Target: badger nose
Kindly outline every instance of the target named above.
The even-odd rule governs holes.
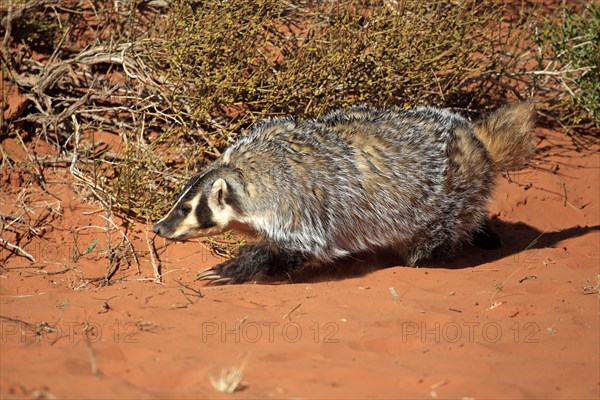
[[[162,229],[161,223],[158,223],[153,225],[152,229],[154,233],[160,236],[161,234],[161,227]]]

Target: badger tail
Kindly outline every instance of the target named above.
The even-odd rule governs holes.
[[[535,111],[533,101],[528,101],[504,106],[476,124],[474,130],[477,137],[486,147],[490,154],[494,164],[494,168],[497,172],[522,168],[526,164],[533,154],[534,150],[531,133],[535,124]]]

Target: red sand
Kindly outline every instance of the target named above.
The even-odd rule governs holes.
[[[162,262],[163,284],[155,283],[146,240],[146,226],[135,226],[127,232],[140,254],[140,274],[135,267],[119,269],[113,278],[123,280],[108,287],[98,287],[86,278],[103,277],[108,267],[105,212],[97,205],[84,203],[71,187],[74,183],[66,168],[47,170],[47,193],[25,175],[3,170],[1,176],[0,213],[18,214],[24,201],[32,207],[28,218],[45,218],[38,237],[17,238],[6,230],[2,236],[32,254],[36,263],[0,248],[0,335],[0,397],[5,398],[365,398],[600,398],[600,325],[598,288],[600,276],[600,154],[597,148],[578,152],[563,134],[537,129],[540,142],[534,167],[511,175],[512,182],[502,178],[490,209],[496,229],[505,244],[501,249],[489,251],[467,247],[456,256],[424,268],[395,267],[376,269],[391,262],[367,257],[329,270],[307,271],[292,278],[294,283],[207,287],[193,280],[197,271],[219,261],[200,242],[180,244],[156,240]],[[213,390],[209,376],[217,376],[221,369],[246,363],[243,390],[225,395]],[[14,159],[26,157],[14,137],[1,143]],[[115,227],[111,232],[113,246],[122,239]],[[87,255],[74,258],[97,241]],[[123,221],[113,216],[114,221],[124,231]],[[202,299],[184,284],[202,293]]]

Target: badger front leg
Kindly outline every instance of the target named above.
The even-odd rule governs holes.
[[[238,284],[253,280],[259,280],[265,277],[275,275],[287,274],[300,267],[306,259],[302,254],[295,252],[291,252],[278,249],[274,249],[270,246],[258,243],[259,244],[249,244],[240,248],[236,257],[202,271],[197,276],[197,280],[207,280],[214,284]]]

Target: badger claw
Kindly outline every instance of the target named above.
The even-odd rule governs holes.
[[[214,267],[210,267],[199,272],[195,280],[205,281],[209,281],[206,283],[209,285],[214,285],[225,284],[230,283],[233,279],[219,275]]]
[[[206,274],[208,275],[204,275],[196,279],[199,280],[205,280],[212,281],[217,280],[223,278],[223,277],[217,274]]]
[[[196,279],[198,280],[202,280],[206,277],[215,274],[213,275],[218,275],[214,267],[210,267],[203,270],[198,273]]]
[[[207,284],[211,285],[215,285],[228,284],[232,282],[233,281],[232,278],[222,277],[224,278],[217,279],[212,281]]]
[[[218,274],[216,270],[213,267],[206,269],[197,274],[196,280],[212,280],[222,278],[222,276]]]

